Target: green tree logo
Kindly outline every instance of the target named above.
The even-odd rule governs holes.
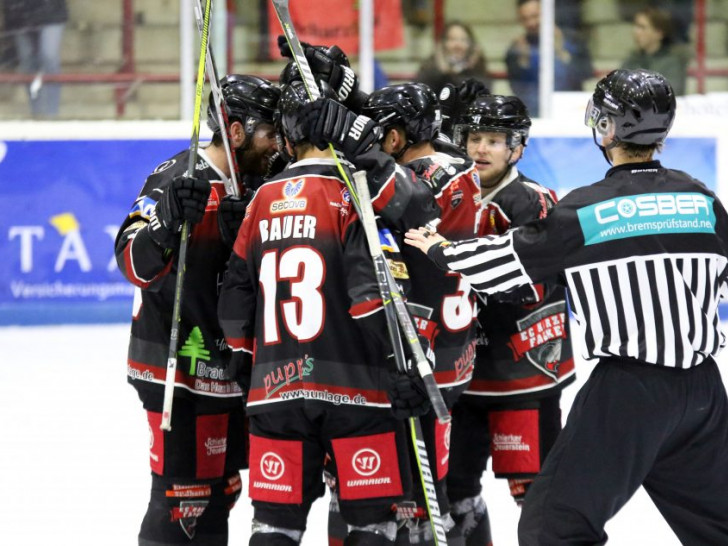
[[[190,366],[190,375],[196,375],[196,364],[198,359],[209,361],[210,359],[210,351],[205,349],[203,337],[199,327],[194,327],[184,344],[177,354],[189,357],[191,361]]]

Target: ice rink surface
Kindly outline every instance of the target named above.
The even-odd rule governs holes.
[[[0,544],[16,546],[46,546],[54,544],[73,544],[77,546],[135,546],[139,524],[147,505],[150,482],[148,459],[148,432],[145,415],[133,389],[126,382],[125,360],[128,337],[127,324],[98,326],[0,327],[0,346],[4,355],[0,388]],[[611,544],[678,546],[679,542],[642,489],[607,526]],[[517,546],[516,529],[519,511],[508,493],[507,483],[488,474],[483,480],[495,546]],[[231,513],[229,545],[247,545],[252,511],[245,495]],[[302,544],[325,546],[327,498],[314,504]],[[577,384],[565,390],[562,406],[565,416],[577,391],[592,369],[592,363],[577,361]],[[725,379],[727,358],[723,354],[721,370]],[[247,494],[247,471],[243,476]]]

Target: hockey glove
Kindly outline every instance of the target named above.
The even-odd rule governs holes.
[[[452,138],[453,127],[465,110],[476,97],[481,94],[489,94],[490,90],[479,80],[472,78],[468,78],[457,86],[448,83],[442,90],[439,97],[442,113],[442,124],[441,131]]]
[[[150,221],[150,236],[161,248],[173,248],[177,241],[177,237],[185,221],[194,224],[199,222],[203,218],[210,191],[210,185],[208,181],[184,176],[179,176],[174,178],[170,184],[165,190],[155,208]]]
[[[329,143],[342,152],[347,159],[353,162],[355,158],[369,150],[382,136],[382,130],[374,121],[363,115],[358,116],[343,105],[331,99],[320,99],[310,105],[306,116],[308,120],[309,141],[320,149],[324,149]]]
[[[357,110],[366,100],[367,95],[359,90],[359,79],[350,67],[350,63],[345,53],[336,45],[329,47],[315,46],[302,42],[301,45],[304,51],[305,56],[316,79],[326,82],[331,89],[335,92],[340,101]],[[291,50],[284,36],[278,35],[278,44],[281,55],[289,58],[293,58]]]
[[[392,412],[396,419],[406,419],[412,417],[418,417],[427,413],[430,408],[430,401],[424,383],[419,375],[396,372],[390,372],[390,378],[391,382],[388,392],[388,396],[390,400]]]
[[[254,194],[252,190],[246,189],[244,194],[240,197],[229,195],[224,197],[220,203],[218,209],[218,224],[222,242],[229,248],[233,247],[241,224],[244,218],[248,204],[249,204]]]

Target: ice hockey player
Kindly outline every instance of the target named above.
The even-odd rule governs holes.
[[[441,211],[438,231],[468,237],[475,233],[477,212],[480,200],[478,177],[472,161],[463,156],[455,156],[441,151],[445,145],[437,141],[441,120],[441,113],[437,97],[428,86],[418,83],[408,83],[381,88],[370,95],[362,108],[362,113],[376,120],[384,130],[382,149],[393,156],[398,163],[412,169],[431,190]],[[411,287],[408,293],[408,305],[415,319],[421,340],[435,362],[434,375],[450,408],[471,379],[475,350],[475,299],[467,283],[436,268],[419,254],[402,248],[403,257],[409,273]],[[448,514],[445,482],[448,466],[449,425],[441,425],[431,411],[422,418],[429,459],[437,482],[438,496],[447,526],[453,526]],[[425,515],[421,498],[417,498],[416,518],[410,520],[410,538],[413,542],[431,540],[431,529]]]
[[[214,105],[208,111],[208,123],[214,134],[209,146],[199,148],[194,172],[188,173],[189,149],[161,163],[147,179],[120,229],[115,244],[117,262],[125,277],[137,287],[128,355],[128,380],[136,389],[147,414],[150,435],[151,497],[139,534],[139,546],[182,544],[227,545],[228,515],[241,490],[239,470],[247,465],[243,399],[240,387],[225,372],[230,356],[217,317],[218,291],[236,233],[250,196],[232,199],[229,169]],[[267,80],[245,75],[229,75],[220,82],[229,117],[229,141],[240,170],[238,175],[263,172],[276,148],[273,115],[281,92]],[[181,223],[190,223],[184,289],[180,312],[178,362],[170,432],[160,431],[161,415],[174,300]]]
[[[423,229],[407,232],[407,243],[427,253],[439,266],[468,277],[476,290],[492,294],[550,279],[559,274],[567,286],[584,358],[597,360],[596,366],[575,399],[565,425],[525,497],[519,527],[519,543],[523,546],[606,544],[605,525],[642,485],[682,544],[727,544],[728,536],[728,399],[715,359],[727,342],[718,316],[718,303],[728,295],[728,214],[715,193],[684,172],[666,168],[652,158],[661,148],[675,117],[676,101],[673,89],[663,76],[650,70],[614,70],[597,83],[584,119],[611,166],[603,180],[570,192],[555,205],[548,216],[502,234],[452,243]]]
[[[450,450],[450,468],[447,487],[453,517],[462,530],[467,545],[480,546],[491,543],[488,514],[481,492],[481,478],[490,457],[496,477],[507,478],[513,498],[520,505],[529,485],[538,472],[561,427],[560,400],[562,387],[574,380],[574,366],[568,330],[565,288],[552,282],[510,293],[484,297],[478,313],[479,335],[473,380],[454,406]],[[475,162],[480,181],[482,200],[478,236],[500,234],[530,221],[545,218],[556,202],[555,193],[523,175],[516,167],[527,145],[531,121],[524,103],[515,96],[480,94],[474,98],[454,125],[454,140]]]
[[[283,87],[279,108],[278,123],[293,163],[258,189],[238,235],[220,296],[219,315],[227,340],[234,352],[232,363],[238,380],[247,392],[247,411],[250,417],[250,494],[255,512],[250,546],[300,544],[312,502],[323,494],[322,475],[325,459],[330,459],[342,516],[350,528],[344,545],[393,545],[398,530],[392,505],[411,493],[411,472],[407,455],[404,421],[395,418],[390,408],[391,347],[375,272],[362,227],[349,192],[328,147],[319,148],[310,141],[322,135],[317,123],[332,113],[330,95],[310,104],[303,82],[295,81]],[[347,158],[355,158],[370,148],[380,137],[376,123],[347,111],[341,126],[339,148]]]

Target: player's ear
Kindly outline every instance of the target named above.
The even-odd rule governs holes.
[[[230,143],[232,148],[236,149],[242,146],[245,142],[246,137],[242,123],[236,120],[230,124]]]

